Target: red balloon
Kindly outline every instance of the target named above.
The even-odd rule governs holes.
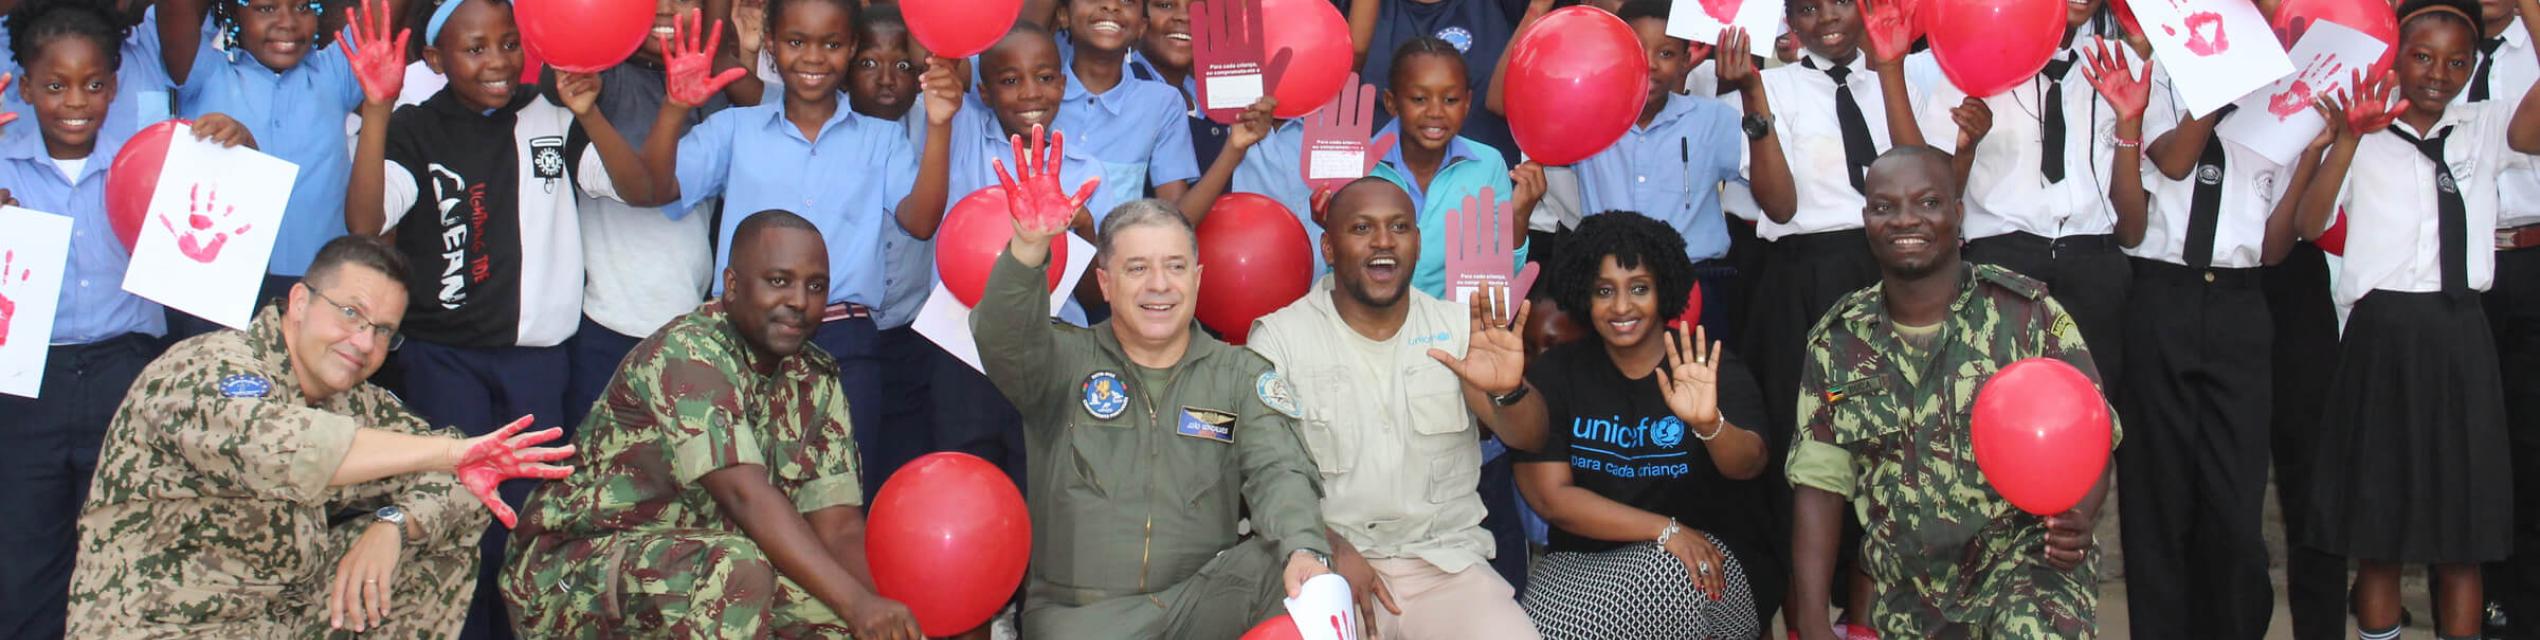
[[[2280,42],[2288,48],[2296,44],[2314,20],[2326,20],[2351,28],[2380,40],[2390,46],[2369,72],[2369,76],[2375,77],[2391,68],[2398,45],[2398,28],[2397,19],[2389,4],[2378,0],[2285,0],[2278,5],[2270,23]]]
[[[1987,97],[2001,93],[2034,77],[2059,49],[2066,18],[2065,4],[2056,0],[1931,0],[1922,6],[1922,23],[1928,28],[1930,48],[1943,71],[1958,88],[1973,97]]]
[[[1273,113],[1276,118],[1298,118],[1320,109],[1341,89],[1351,71],[1353,54],[1348,25],[1336,8],[1324,0],[1260,0],[1266,20],[1263,29],[1265,55],[1274,57],[1282,49],[1290,50],[1292,56],[1282,78],[1270,91],[1278,101]]]
[[[954,452],[938,452],[919,457],[900,469],[885,483],[869,510],[865,547],[878,593],[908,606],[926,636],[948,637],[980,627],[1002,608],[1022,580],[1030,554],[1031,528],[1023,496],[999,468],[975,456]]]
[[[1304,640],[1301,632],[1289,614],[1283,613],[1260,623],[1241,636],[1239,640]]]
[[[518,81],[521,85],[535,85],[539,83],[544,62],[534,51],[524,46],[523,48],[524,58],[521,76]]]
[[[1005,190],[1000,186],[991,186],[976,191],[956,202],[947,213],[934,238],[937,269],[947,289],[965,306],[976,307],[995,261],[1006,249],[1014,233]],[[1053,239],[1048,265],[1066,265],[1068,257],[1068,245],[1063,238]],[[1048,269],[1048,288],[1057,288],[1065,272],[1059,267]]]
[[[2029,358],[2001,368],[1981,387],[1973,410],[1972,441],[1976,462],[1987,480],[2012,505],[2035,515],[2052,515],[2072,509],[2101,479],[2113,445],[2109,407],[2095,385],[2079,370],[2062,361],[2049,358]]]
[[[1688,300],[1684,313],[1679,316],[1678,321],[1684,324],[1688,332],[1700,324],[1703,307],[1703,293],[1699,284],[1695,283],[1690,291]]]
[[[632,55],[651,34],[656,8],[653,4],[626,0],[517,0],[514,4],[515,18],[526,53],[557,69],[579,73],[594,73],[615,66]]]
[[[129,253],[134,247],[159,179],[174,130],[179,125],[190,125],[190,120],[172,119],[145,127],[126,141],[112,161],[106,183],[106,206],[113,232]]]
[[[1020,15],[1023,0],[902,0],[898,5],[909,30],[930,53],[948,60],[972,56],[986,51],[1007,33]]]
[[[2314,240],[2314,244],[2322,249],[2325,253],[2342,257],[2346,242],[2346,220],[2342,208],[2336,212],[2331,224],[2318,238]]]
[[[1299,300],[1308,291],[1312,276],[1312,256],[1307,234],[1295,216],[1276,201],[1260,194],[1234,193],[1219,197],[1197,230],[1198,256],[1204,275],[1195,316],[1205,325],[1223,335],[1229,343],[1243,345],[1254,320]]]
[[[1632,127],[1647,99],[1650,83],[1646,55],[1634,31],[1614,15],[1589,6],[1575,6],[1550,12],[1509,45],[1505,85],[1507,119],[1516,142],[1531,160],[1553,166],[1571,165],[1606,149]]]

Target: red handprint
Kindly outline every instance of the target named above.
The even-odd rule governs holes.
[[[1723,24],[1733,24],[1744,0],[1699,0],[1704,12]]]
[[[1014,148],[1017,173],[1021,174],[1021,180],[1010,174],[1001,160],[992,160],[992,167],[1007,194],[1010,215],[1027,228],[1041,230],[1064,229],[1099,187],[1100,176],[1089,179],[1071,198],[1060,184],[1064,139],[1064,133],[1050,133],[1045,141],[1043,126],[1034,125],[1030,145],[1027,149],[1021,136],[1011,136],[1010,143]]]
[[[551,428],[523,435],[519,433],[533,422],[533,416],[523,416],[495,432],[471,440],[454,469],[465,488],[478,498],[506,528],[516,525],[516,513],[494,492],[501,482],[515,478],[560,479],[569,475],[573,467],[544,464],[569,457],[575,452],[573,446],[547,447],[534,446],[562,437],[561,428]]]
[[[389,38],[391,12],[385,0],[369,0],[363,9],[357,9],[348,13],[341,38],[347,46],[350,65],[367,101],[372,104],[384,105],[393,103],[401,93],[406,64],[404,57],[411,33],[401,28],[395,32],[393,43]]]
[[[2229,42],[2222,17],[2217,13],[2209,11],[2190,13],[2184,18],[2184,25],[2189,31],[2185,47],[2191,52],[2199,56],[2208,57],[2221,54],[2229,50]],[[2165,32],[2175,34],[2175,29],[2164,26]]]
[[[216,260],[224,247],[232,237],[245,234],[252,229],[252,223],[241,223],[233,229],[222,229],[236,213],[236,206],[221,206],[217,200],[217,192],[203,184],[196,184],[189,189],[190,204],[186,227],[181,231],[171,217],[164,213],[158,218],[163,227],[176,237],[179,251],[188,258],[200,263],[208,264]]]
[[[2288,119],[2300,113],[2311,110],[2318,91],[2328,88],[2334,82],[2335,74],[2344,69],[2342,63],[2326,56],[2315,55],[2301,70],[2287,89],[2272,96],[2269,101],[2268,111],[2280,121]]]
[[[11,283],[11,271],[14,264],[14,250],[0,256],[0,346],[5,346],[8,342],[11,320],[15,317],[16,303],[8,294],[8,290],[25,283],[31,278],[31,269],[16,269],[15,285]]]
[[[675,17],[672,35],[660,38],[664,56],[668,97],[671,103],[691,107],[702,105],[725,87],[744,75],[747,70],[736,67],[717,74],[712,70],[714,54],[719,48],[724,29],[722,20],[715,20],[710,37],[700,44],[698,32],[705,23],[698,10],[692,9],[683,15]]]

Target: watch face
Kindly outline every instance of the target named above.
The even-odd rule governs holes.
[[[379,509],[376,513],[376,517],[380,520],[395,522],[401,522],[404,518],[404,514],[401,509],[395,506],[389,506]]]

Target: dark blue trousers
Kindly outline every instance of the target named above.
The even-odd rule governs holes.
[[[0,547],[9,550],[0,554],[0,638],[63,638],[67,617],[66,599],[77,545],[76,522],[87,494],[105,433],[117,408],[140,371],[161,352],[160,339],[142,334],[129,334],[94,343],[50,346],[38,399],[0,395],[0,470]]]
[[[565,402],[570,366],[567,350],[564,346],[475,348],[442,345],[409,339],[396,354],[404,384],[403,398],[411,409],[435,426],[454,428],[471,436],[487,434],[523,415],[536,415],[535,429],[568,427],[563,443],[571,440]],[[509,532],[499,523],[493,523],[481,541],[482,557],[476,594],[460,638],[472,640],[496,640],[513,638],[511,627],[497,586]],[[518,511],[538,480],[512,480],[497,489],[504,501]]]
[[[885,397],[882,380],[883,360],[877,327],[870,318],[851,318],[825,322],[810,340],[838,362],[840,383],[848,399],[854,439],[865,463],[860,474],[868,500],[877,493],[886,474],[869,461],[896,459],[904,461],[914,455],[891,450],[897,443],[882,436],[891,430],[882,423],[888,407],[901,399]]]

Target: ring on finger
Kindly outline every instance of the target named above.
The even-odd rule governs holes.
[[[1706,577],[1712,574],[1712,567],[1707,561],[1697,564],[1697,570],[1698,574]]]

